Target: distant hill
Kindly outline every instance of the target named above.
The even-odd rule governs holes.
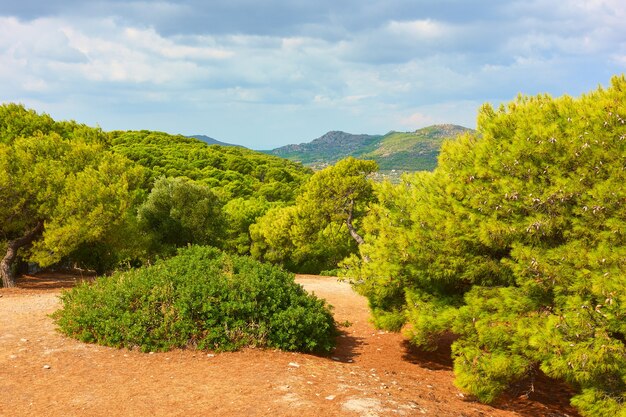
[[[213,138],[203,135],[191,135],[193,136],[188,136],[188,137],[197,139],[202,141],[209,145],[231,146],[239,147],[243,147],[244,146],[222,142]]]
[[[208,186],[225,201],[240,197],[245,199],[262,197],[265,201],[274,202],[279,201],[288,202],[293,200],[301,184],[305,182],[312,173],[311,169],[293,161],[237,146],[210,146],[195,138],[169,134],[162,132],[144,130],[140,131],[117,131],[109,132],[112,151],[125,156],[148,169],[147,183],[151,184],[161,177],[185,177]]]
[[[337,131],[332,131],[313,141],[296,145],[288,145],[265,152],[285,158],[301,162],[306,165],[316,167],[332,164],[348,156],[364,159],[373,159],[378,163],[382,171],[398,170],[403,171],[434,170],[440,148],[444,140],[472,130],[461,126],[449,124],[442,124],[427,127],[411,132],[391,132],[385,135],[358,135]]]
[[[265,152],[285,158],[298,161],[308,165],[323,163],[333,163],[348,156],[354,156],[361,155],[364,150],[373,150],[375,146],[383,136],[381,135],[367,135],[363,134],[357,135],[339,131],[332,131],[308,143],[305,143],[288,145]]]

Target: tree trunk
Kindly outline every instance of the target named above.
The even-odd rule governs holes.
[[[19,249],[30,244],[43,232],[44,226],[43,222],[41,220],[33,229],[29,231],[23,236],[17,239],[8,242],[6,254],[5,255],[0,262],[0,274],[2,281],[4,287],[15,287],[15,277],[11,269],[12,265],[16,258]]]
[[[350,210],[348,214],[348,218],[346,220],[346,224],[348,228],[349,232],[352,237],[357,243],[359,245],[361,245],[365,243],[364,239],[359,235],[352,224],[352,210]]]
[[[356,241],[359,246],[365,243],[364,239],[358,233],[352,224],[353,214],[354,201],[351,200],[349,205],[348,212],[348,216],[346,220],[346,224],[350,234],[355,241]],[[365,263],[370,262],[369,256],[366,255],[362,257]]]

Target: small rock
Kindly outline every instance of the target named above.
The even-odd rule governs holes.
[[[300,366],[299,364],[294,362],[290,362],[288,365],[288,366],[296,368],[299,368]]]
[[[216,356],[213,354],[209,354],[211,353],[207,354],[208,359],[209,358],[212,358]]]
[[[27,342],[28,342],[28,339],[24,338],[22,338],[21,337],[20,342],[24,342],[22,343]]]
[[[335,361],[339,361],[342,360],[338,357],[332,356],[331,359]]]
[[[324,398],[327,400],[333,400],[337,397],[334,395],[330,395]]]
[[[46,364],[46,365],[43,366],[43,369],[51,369],[51,366]]]

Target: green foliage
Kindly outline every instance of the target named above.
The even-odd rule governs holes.
[[[273,266],[259,263],[247,257],[231,256],[210,247],[191,246],[180,250],[177,256],[151,266],[99,278],[92,284],[84,284],[62,294],[63,308],[55,313],[57,324],[64,333],[83,341],[118,347],[139,348],[143,351],[167,350],[175,348],[192,348],[222,351],[238,349],[247,346],[268,347],[309,352],[327,352],[333,347],[336,327],[328,306],[324,301],[306,293],[301,286],[293,282],[293,275]]]
[[[150,169],[152,182],[161,177],[186,177],[209,187],[224,201],[236,198],[262,197],[269,201],[292,201],[298,188],[310,175],[310,171],[293,162],[240,147],[226,147],[215,145],[208,146],[199,140],[182,136],[150,131],[110,132],[113,150]]]
[[[253,199],[236,198],[228,201],[223,207],[223,212],[227,228],[224,249],[229,252],[240,254],[248,254],[252,243],[249,228],[253,224],[271,208],[272,204],[262,197]]]
[[[350,231],[360,226],[359,222],[373,196],[373,188],[366,176],[377,169],[375,162],[347,158],[330,167],[315,173],[303,187],[294,206],[277,207],[270,210],[254,224],[250,228],[252,242],[251,253],[257,259],[281,264],[290,270],[309,273],[318,273],[325,269],[334,269],[341,260],[352,253],[356,252],[357,245]]]
[[[157,252],[164,253],[173,252],[174,248],[192,244],[210,245],[217,246],[223,238],[224,221],[222,217],[221,203],[209,187],[194,182],[184,178],[168,178],[162,177],[157,180],[146,200],[138,209],[139,228],[147,231],[154,237],[156,244],[171,248],[171,251],[161,248]]]
[[[12,103],[0,105],[0,143],[11,144],[16,138],[24,138],[41,135],[48,135],[54,133],[66,139],[77,139],[85,142],[102,145],[106,147],[109,144],[107,135],[100,129],[91,127],[71,121],[54,121],[48,114],[39,114],[33,110],[26,109],[23,105]]]
[[[40,116],[17,105],[0,105],[0,128],[3,138],[0,144],[0,198],[3,202],[0,208],[0,246],[7,245],[41,226],[43,231],[34,236],[34,241],[27,252],[22,251],[21,256],[44,266],[56,263],[83,245],[97,242],[120,224],[138,197],[137,190],[144,171],[122,156],[113,154],[105,149],[106,138],[99,129],[93,129],[71,122],[55,123],[47,116]]]
[[[486,402],[494,400],[502,390],[537,366],[549,376],[569,381],[580,391],[571,401],[584,415],[604,416],[626,414],[626,297],[626,223],[626,86],[624,76],[612,78],[611,86],[574,99],[570,97],[554,99],[548,96],[523,97],[497,110],[485,105],[478,114],[478,132],[444,143],[436,171],[407,176],[400,185],[381,184],[377,189],[378,199],[363,222],[366,243],[359,248],[366,263],[353,256],[347,263],[357,288],[367,296],[379,324],[386,325],[386,316],[408,319],[408,335],[415,344],[429,349],[443,333],[452,332],[459,337],[452,347],[458,386]]]
[[[311,171],[298,164],[279,158],[239,147],[208,146],[197,139],[149,131],[110,132],[113,150],[128,157],[149,170],[150,176],[146,189],[152,187],[152,192],[140,210],[140,224],[151,233],[152,243],[149,253],[169,256],[174,248],[190,243],[210,244],[238,254],[250,254],[251,241],[249,227],[272,206],[279,206],[286,202],[292,202],[300,187],[310,177]],[[178,185],[175,192],[165,190],[164,182],[175,181]],[[187,203],[187,198],[191,198],[193,203]]]
[[[96,241],[83,242],[72,252],[63,259],[65,263],[94,271],[100,275],[110,272],[118,268],[128,268],[141,265],[141,263],[148,261],[153,257],[154,253],[150,250],[154,244],[152,237],[140,228],[137,218],[133,209],[127,211],[123,218],[117,223],[112,225],[107,232]]]
[[[238,147],[208,146],[196,139],[149,131],[108,133],[73,122],[57,122],[47,115],[41,115],[20,105],[9,104],[0,106],[0,194],[7,203],[0,210],[0,250],[40,224],[46,223],[43,238],[36,242],[31,253],[20,251],[21,255],[45,266],[61,261],[106,272],[122,263],[128,265],[173,253],[175,247],[193,243],[216,245],[243,254],[250,251],[249,225],[273,205],[293,201],[300,186],[310,175],[311,171],[295,163]],[[140,206],[138,218],[131,214]]]

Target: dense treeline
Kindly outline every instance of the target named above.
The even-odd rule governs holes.
[[[294,162],[239,147],[227,147],[215,145],[208,146],[197,139],[151,131],[114,131],[109,134],[113,151],[123,155],[149,169],[151,182],[160,177],[186,177],[210,188],[225,201],[235,198],[262,198],[268,201],[292,201],[299,187],[310,175],[311,171]]]
[[[444,144],[436,171],[409,176],[399,185],[382,184],[377,191],[378,200],[364,221],[366,243],[360,247],[361,256],[369,263],[353,257],[349,262],[359,290],[368,297],[377,325],[396,330],[408,322],[407,333],[413,343],[426,349],[434,347],[441,336],[450,332],[458,337],[452,346],[457,386],[487,402],[494,400],[510,383],[533,375],[538,367],[549,376],[569,382],[580,391],[571,401],[586,416],[626,415],[626,193],[626,79],[615,77],[608,89],[599,89],[578,99],[567,97],[555,99],[545,95],[520,98],[496,110],[485,104],[478,114],[478,132]]]
[[[16,104],[0,105],[0,245],[1,255],[0,272],[4,286],[12,286],[19,261],[31,261],[43,266],[58,264],[74,265],[104,273],[124,264],[132,266],[152,262],[157,256],[171,256],[177,247],[193,244],[208,244],[242,254],[250,253],[249,226],[272,207],[292,202],[300,187],[311,176],[311,171],[289,161],[241,148],[208,146],[198,140],[156,132],[107,132],[71,121],[57,122],[47,115],[34,112]]]
[[[148,255],[173,255],[175,248],[190,244],[207,244],[240,254],[249,254],[251,243],[249,228],[256,220],[270,209],[292,203],[301,186],[311,175],[311,170],[291,161],[238,147],[209,146],[197,139],[150,131],[110,132],[111,150],[128,158],[147,169],[150,194],[138,210],[139,224],[150,235]]]

